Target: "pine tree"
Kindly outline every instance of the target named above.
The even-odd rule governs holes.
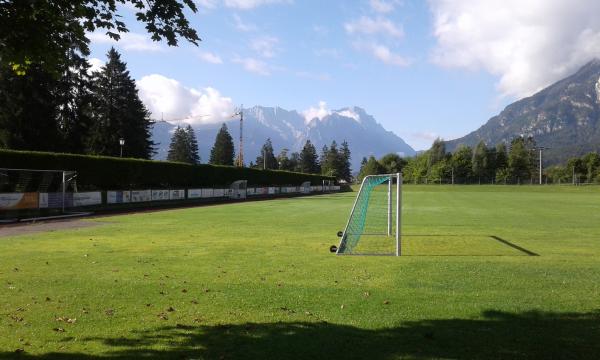
[[[130,76],[125,64],[120,58],[120,54],[112,47],[107,54],[108,60],[106,64],[94,77],[94,114],[90,137],[89,148],[91,153],[112,156],[118,156],[120,151],[119,138],[125,139],[124,156],[149,159],[154,152],[154,144],[151,140],[151,130],[153,123],[149,117],[149,113],[138,96],[138,92],[134,81]]]
[[[71,153],[85,153],[92,119],[93,101],[91,77],[89,73],[90,65],[87,60],[75,49],[72,48],[67,51],[67,65],[63,67],[62,73],[55,89],[56,96],[57,116],[57,123],[62,139],[61,150]]]
[[[512,140],[508,156],[508,173],[511,179],[519,184],[530,179],[531,175],[531,166],[532,164],[530,152],[527,147],[527,141],[521,137],[518,137]]]
[[[188,124],[185,129],[186,141],[187,150],[188,162],[192,164],[199,164],[201,159],[199,155],[198,144],[194,129]]]
[[[177,126],[172,136],[167,158],[168,161],[182,162],[186,163],[195,164],[193,157],[191,153],[190,142],[189,136],[187,130]]]
[[[486,168],[487,158],[487,148],[486,144],[481,140],[476,147],[473,153],[472,166],[472,171],[474,175],[477,179],[480,184],[482,179],[487,173],[488,169]]]
[[[226,124],[223,124],[216,136],[215,142],[213,147],[211,151],[209,163],[217,165],[229,165],[233,166],[234,158],[234,147],[233,140],[231,136],[228,131]]]
[[[328,160],[329,148],[325,144],[321,150],[321,153],[319,159],[320,171],[321,175],[326,173],[326,167],[328,170]]]
[[[60,149],[61,138],[56,121],[57,111],[55,94],[53,90],[57,85],[57,80],[38,65],[31,65],[27,76],[16,75],[12,70],[5,68],[0,70],[0,148],[23,150],[55,151]]]
[[[278,169],[278,162],[276,156],[275,158],[273,147],[270,138],[268,138],[263,146],[262,146],[260,154],[257,156],[256,161],[257,166],[261,169]]]
[[[318,156],[315,148],[313,144],[308,139],[300,153],[299,158],[299,171],[305,173],[309,173],[316,174],[320,172],[320,168],[318,160]]]
[[[323,149],[323,159],[321,162],[321,173],[324,175],[331,176],[339,178],[340,164],[340,156],[338,152],[337,145],[336,141],[334,140],[328,149],[326,146]]]
[[[340,150],[338,154],[339,158],[337,163],[338,169],[339,178],[351,183],[352,178],[351,165],[350,161],[351,159],[351,154],[348,143],[344,140],[341,146]]]

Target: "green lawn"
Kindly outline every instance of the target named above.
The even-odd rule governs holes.
[[[0,238],[0,359],[118,359],[141,358],[206,359],[269,358],[349,359],[438,358],[461,359],[598,359],[600,355],[600,187],[414,186],[404,186],[403,257],[334,256],[327,249],[337,242],[336,233],[345,224],[355,193],[212,206],[92,219],[99,226],[37,234]]]

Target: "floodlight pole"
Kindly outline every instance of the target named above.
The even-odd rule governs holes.
[[[401,256],[401,192],[402,176],[401,172],[396,174],[397,180],[396,188],[397,193],[396,200],[396,212],[397,210],[396,217],[396,256]]]

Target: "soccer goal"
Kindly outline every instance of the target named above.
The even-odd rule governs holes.
[[[337,234],[342,237],[335,253],[341,255],[401,255],[401,206],[402,174],[371,175],[366,176],[363,180],[344,231]]]
[[[76,181],[77,175],[76,171],[58,170],[18,169],[0,168],[0,213],[6,212],[43,209],[48,211],[59,210],[63,213],[66,213],[66,208],[73,206],[73,192],[77,192],[77,185]]]
[[[246,199],[247,195],[247,180],[237,180],[231,184],[230,189],[229,195],[230,199]]]
[[[305,181],[307,182],[303,182],[300,187],[300,192],[303,194],[310,194],[311,190],[311,182],[309,181]]]

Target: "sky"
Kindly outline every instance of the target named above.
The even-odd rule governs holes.
[[[153,42],[141,24],[135,22],[134,9],[124,5],[120,10],[130,31],[116,43],[100,31],[88,34],[91,40],[91,62],[95,68],[102,65],[111,46],[117,48],[136,82],[142,99],[155,119],[178,121],[187,117],[189,123],[219,122],[228,117],[240,106],[278,106],[288,110],[296,110],[308,117],[321,116],[333,110],[351,106],[362,107],[387,129],[397,134],[416,150],[428,149],[435,138],[454,139],[475,130],[510,103],[534,93],[575,71],[600,53],[600,1],[591,0],[220,0],[195,0],[199,10],[196,14],[188,11],[188,18],[202,39],[198,47],[181,40],[179,47],[169,47],[163,42]]]

